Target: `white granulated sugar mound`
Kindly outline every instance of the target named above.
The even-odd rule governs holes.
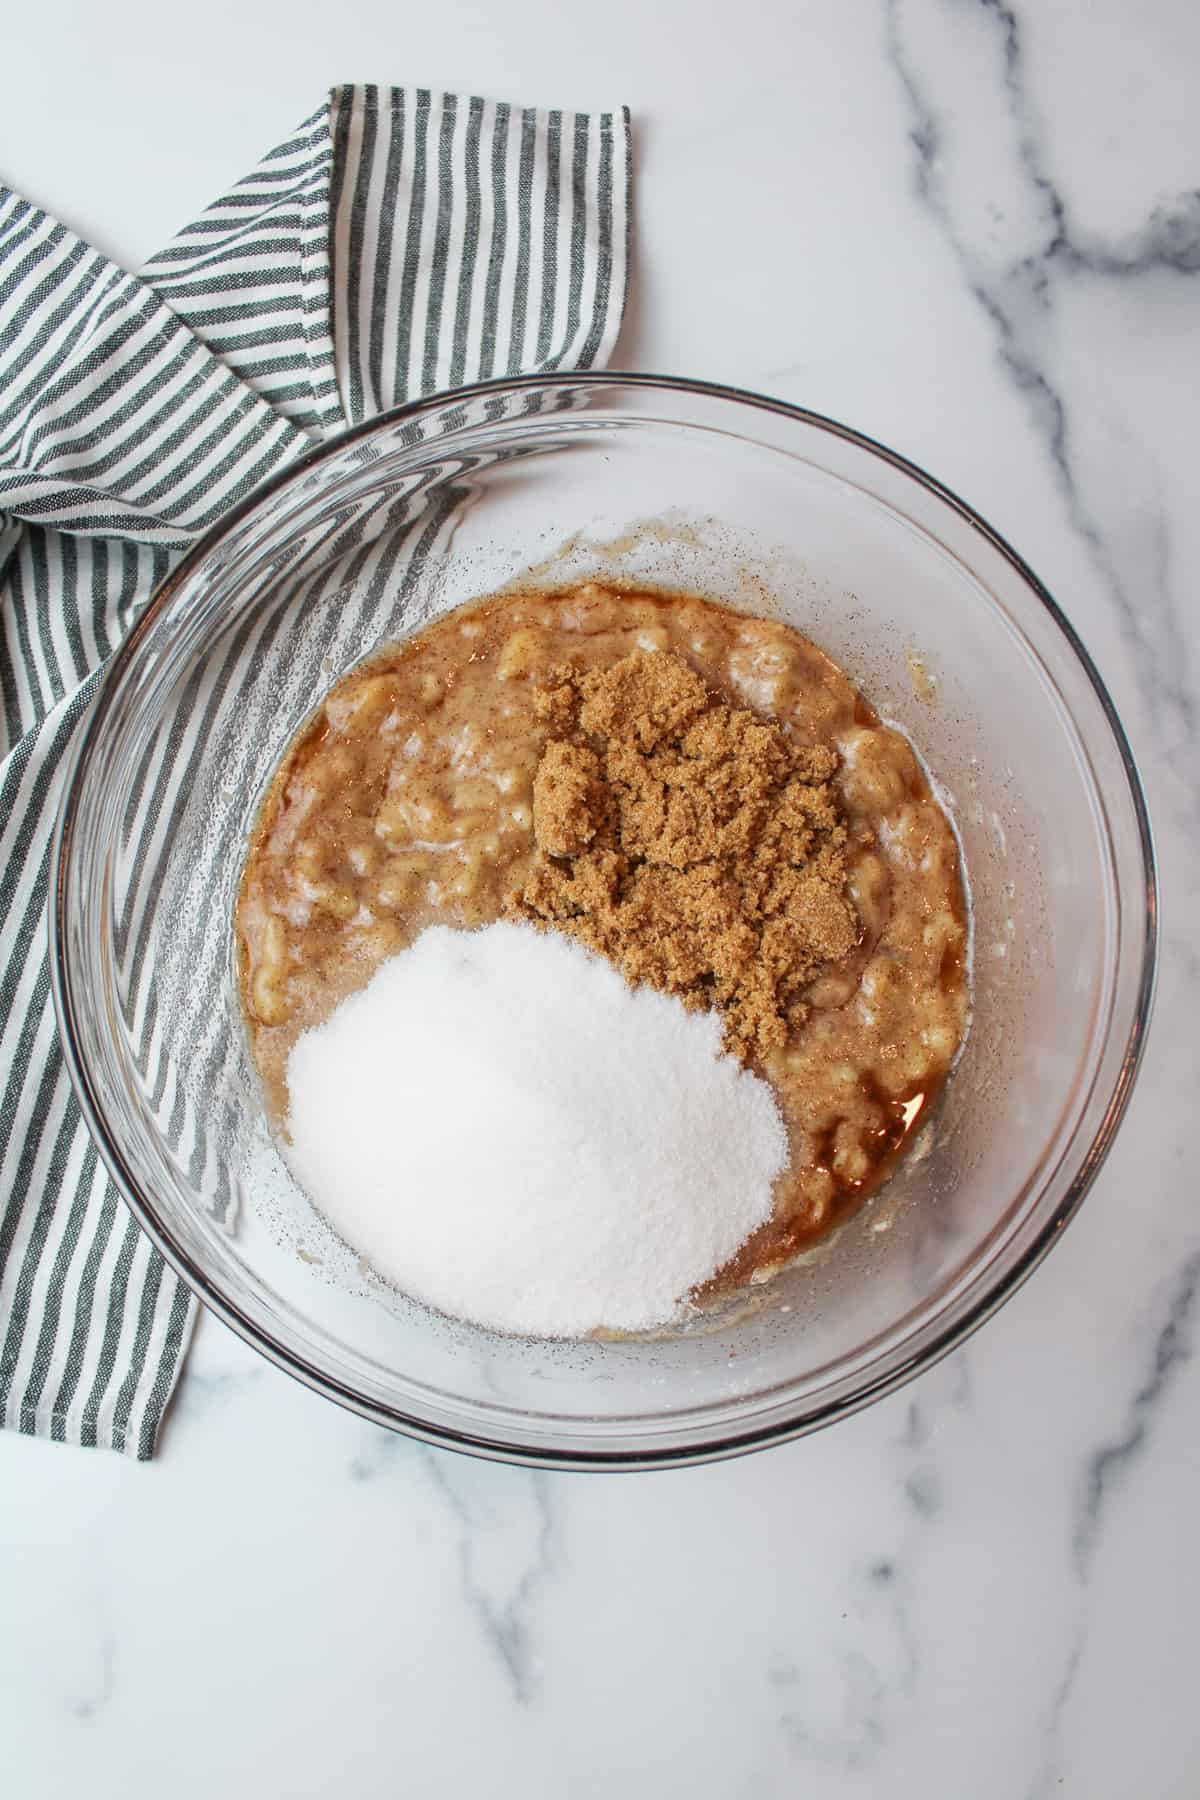
[[[773,1181],[787,1163],[786,1133],[769,1086],[721,1051],[721,1022],[649,989],[631,990],[614,968],[564,938],[499,922],[475,933],[432,927],[294,1046],[289,1065],[291,1162],[299,1181],[333,1228],[383,1276],[411,1296],[462,1319],[521,1334],[566,1337],[601,1327],[634,1331],[670,1321],[691,1288],[711,1276],[770,1213]]]

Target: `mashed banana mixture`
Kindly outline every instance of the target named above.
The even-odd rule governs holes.
[[[286,1061],[295,1041],[431,923],[471,929],[508,915],[572,935],[642,983],[722,1014],[727,1047],[771,1083],[789,1134],[791,1164],[776,1185],[773,1215],[720,1274],[717,1285],[731,1287],[784,1263],[882,1181],[952,1063],[967,1019],[966,918],[956,839],[905,738],[884,726],[835,663],[793,629],[693,597],[617,591],[590,584],[562,594],[507,594],[449,614],[339,682],[289,752],[270,789],[250,848],[237,908],[239,976],[251,1043],[276,1120],[287,1120]]]

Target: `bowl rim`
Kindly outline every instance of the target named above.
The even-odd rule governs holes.
[[[142,1229],[190,1291],[254,1349],[305,1386],[378,1425],[396,1430],[430,1445],[531,1468],[634,1472],[719,1461],[794,1439],[855,1413],[905,1385],[968,1339],[1023,1285],[1077,1212],[1103,1165],[1130,1101],[1144,1054],[1158,976],[1159,893],[1152,827],[1133,751],[1107,687],[1078,633],[1047,588],[1007,539],[944,482],[875,438],[824,414],[746,388],[670,375],[605,369],[500,377],[393,406],[314,445],[244,495],[193,543],[156,589],[105,667],[68,766],[50,851],[47,916],[50,984],[65,1065],[85,1122],[111,1179]],[[1134,812],[1144,878],[1145,924],[1134,1013],[1111,1094],[1080,1168],[1052,1213],[1009,1269],[931,1340],[852,1392],[764,1426],[721,1432],[705,1443],[632,1450],[524,1446],[441,1425],[366,1398],[277,1341],[224,1293],[174,1237],[132,1175],[111,1133],[80,1050],[66,922],[66,865],[78,815],[80,778],[121,679],[154,624],[198,564],[262,501],[354,443],[379,431],[468,401],[547,388],[622,388],[687,393],[790,418],[858,447],[914,481],[960,517],[1009,563],[1044,608],[1087,677],[1117,748]]]

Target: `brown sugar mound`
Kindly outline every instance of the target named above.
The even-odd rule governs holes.
[[[535,866],[509,911],[567,933],[616,964],[628,980],[678,995],[691,1008],[718,1007],[724,1016],[727,1045],[746,1062],[782,1045],[806,1015],[802,992],[824,966],[848,955],[860,940],[860,922],[846,894],[845,829],[830,782],[838,761],[831,748],[798,746],[780,727],[715,698],[683,659],[669,653],[636,651],[605,670],[557,669],[535,697],[539,715],[555,734],[543,752],[534,782]]]

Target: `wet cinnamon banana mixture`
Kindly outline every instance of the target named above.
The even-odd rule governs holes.
[[[956,839],[906,739],[883,724],[837,665],[792,628],[694,597],[609,590],[592,583],[560,594],[507,594],[449,614],[340,681],[289,751],[269,790],[250,848],[237,905],[238,971],[252,1048],[276,1121],[287,1119],[286,1066],[294,1042],[431,923],[471,929],[508,916],[567,933],[616,964],[632,984],[647,983],[722,1015],[727,1047],[771,1083],[790,1135],[790,1166],[776,1186],[773,1215],[717,1279],[722,1289],[765,1274],[804,1248],[881,1182],[940,1087],[956,1053],[967,1017],[966,918]]]

